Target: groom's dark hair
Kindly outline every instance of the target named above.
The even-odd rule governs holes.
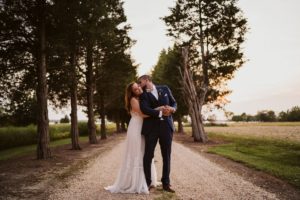
[[[152,77],[149,75],[143,75],[138,78],[138,82],[140,82],[142,80],[148,80],[152,82]]]

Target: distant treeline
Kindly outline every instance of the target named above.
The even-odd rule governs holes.
[[[276,113],[272,110],[266,110],[260,111],[255,115],[248,115],[250,114],[243,113],[240,115],[235,115],[232,117],[232,121],[237,121],[235,122],[242,121],[247,121],[245,122],[252,121],[272,122],[278,121],[287,122],[289,122],[300,121],[300,108],[299,106],[295,106],[290,109],[286,111],[281,111],[277,116]]]

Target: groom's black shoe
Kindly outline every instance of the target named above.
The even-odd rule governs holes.
[[[174,193],[175,193],[175,190],[171,189],[170,186],[171,185],[163,185],[163,190],[167,192]]]

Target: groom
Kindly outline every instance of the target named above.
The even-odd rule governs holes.
[[[175,192],[170,186],[170,170],[171,148],[173,134],[174,130],[173,121],[171,114],[176,111],[177,105],[175,100],[170,90],[167,86],[162,86],[154,85],[150,76],[146,75],[142,75],[138,80],[138,82],[144,91],[140,97],[140,107],[142,112],[151,117],[144,118],[142,130],[142,133],[145,137],[145,150],[143,162],[145,175],[147,184],[150,189],[151,181],[151,163],[154,156],[154,152],[158,139],[161,148],[161,152],[163,160],[163,169],[162,176],[161,180],[165,191],[174,193]],[[161,110],[157,110],[158,106],[163,108]]]

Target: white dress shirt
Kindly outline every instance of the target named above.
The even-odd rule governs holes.
[[[158,93],[157,89],[153,83],[153,87],[151,92],[158,101]],[[162,111],[159,111],[159,118],[163,117],[162,116]]]
[[[151,92],[155,97],[158,101],[158,92],[155,86],[154,84]]]

